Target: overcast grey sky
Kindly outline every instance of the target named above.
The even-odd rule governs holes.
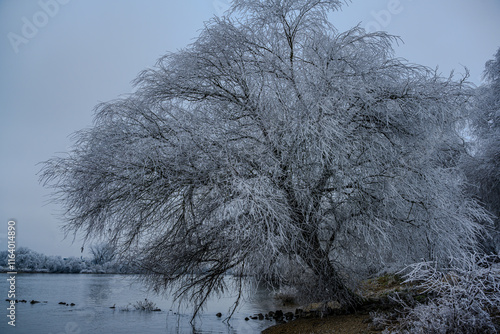
[[[6,249],[7,221],[15,217],[18,226],[17,239],[18,245],[51,255],[79,256],[81,244],[78,240],[73,243],[71,237],[65,239],[59,227],[65,222],[59,218],[60,208],[55,204],[47,204],[50,191],[39,185],[37,174],[41,167],[39,163],[71,148],[71,133],[92,125],[93,108],[97,103],[110,100],[132,91],[131,82],[140,71],[155,64],[157,59],[168,51],[174,51],[187,45],[197,36],[205,21],[227,9],[229,0],[39,0],[0,0],[0,250]],[[405,43],[395,47],[396,55],[407,59],[412,62],[438,68],[445,76],[453,69],[462,74],[464,65],[470,69],[472,83],[480,84],[484,63],[493,56],[500,43],[500,0],[353,0],[350,5],[331,15],[332,21],[341,32],[359,23],[368,30],[380,29],[402,37]]]

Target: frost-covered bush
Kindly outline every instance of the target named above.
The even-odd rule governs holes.
[[[154,302],[150,301],[149,302],[147,298],[143,301],[138,301],[134,304],[134,308],[137,310],[143,311],[147,311],[149,312],[157,310],[156,304]]]
[[[469,257],[454,261],[450,268],[440,269],[432,262],[422,262],[410,266],[410,271],[405,277],[406,283],[415,284],[415,288],[422,294],[427,295],[426,302],[422,303],[415,302],[411,303],[399,301],[405,308],[397,326],[392,333],[423,333],[427,334],[438,333],[495,333],[499,330],[500,292],[500,266],[493,262],[499,260],[499,256],[480,256],[473,254]]]

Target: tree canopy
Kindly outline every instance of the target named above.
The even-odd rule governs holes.
[[[464,178],[457,165],[464,148],[456,126],[467,115],[466,103],[473,92],[465,81],[439,77],[433,70],[395,58],[391,46],[397,38],[382,32],[368,33],[358,26],[340,33],[327,21],[327,12],[341,7],[341,1],[299,0],[234,0],[229,16],[211,19],[193,44],[161,58],[155,66],[142,72],[135,81],[137,89],[132,95],[97,106],[94,127],[77,133],[74,147],[67,156],[54,158],[45,163],[42,178],[66,208],[67,230],[84,232],[87,237],[103,236],[138,259],[154,288],[174,288],[178,296],[185,296],[201,307],[209,294],[224,288],[226,273],[249,275],[258,282],[295,287],[301,296],[316,300],[338,300],[344,304],[357,302],[352,290],[353,278],[380,270],[385,266],[401,266],[421,259],[444,260],[474,247],[477,232],[482,228],[476,221],[487,218],[483,210],[465,192]]]
[[[474,187],[473,193],[480,199],[483,204],[496,218],[494,229],[486,239],[485,245],[490,252],[500,253],[500,135],[500,48],[491,60],[486,63],[484,74],[485,83],[476,90],[476,94],[471,115],[471,123],[472,133],[474,137],[472,153],[471,157],[465,159],[464,168]]]

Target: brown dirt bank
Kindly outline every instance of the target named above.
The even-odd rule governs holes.
[[[262,332],[264,334],[325,334],[339,333],[343,334],[376,333],[380,333],[381,331],[371,329],[370,316],[367,314],[351,314],[349,315],[335,315],[322,318],[302,319],[298,319],[290,322],[274,326],[267,329]]]
[[[343,314],[341,313],[329,315],[321,318],[317,317],[299,318],[289,322],[273,326],[263,331],[262,334],[329,334],[356,334],[381,333],[383,329],[373,325],[369,313],[373,311],[393,311],[394,304],[388,301],[387,295],[395,291],[399,291],[403,288],[402,284],[402,279],[396,275],[386,275],[365,281],[360,288],[359,293],[366,298],[365,303],[359,307],[357,311],[351,314]],[[319,308],[320,304],[312,304],[305,308],[314,309]]]

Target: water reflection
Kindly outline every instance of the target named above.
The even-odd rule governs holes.
[[[175,314],[168,314],[166,322],[166,333],[183,334],[209,334],[213,333],[228,334],[253,333],[258,333],[267,327],[271,325],[271,323],[266,326],[257,326],[263,324],[244,322],[242,322],[237,319],[233,319],[228,322],[197,318],[194,322],[190,323],[190,317],[183,315]],[[217,321],[217,326],[212,325]]]
[[[86,291],[85,293],[88,298],[89,302],[94,305],[102,305],[103,301],[106,301],[110,299],[110,295],[112,290],[111,285],[111,281],[112,281],[111,277],[91,277],[85,284]]]

